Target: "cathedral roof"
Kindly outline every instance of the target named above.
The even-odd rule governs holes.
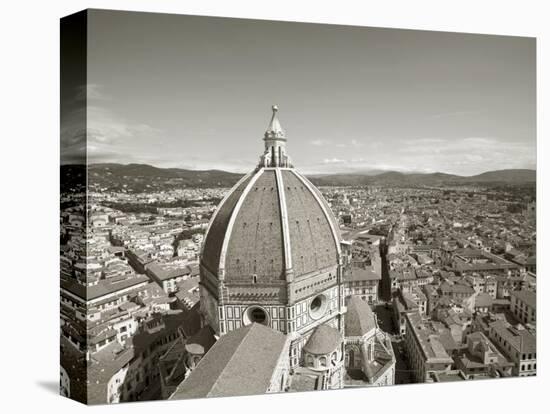
[[[278,284],[287,280],[323,270],[337,264],[340,251],[340,236],[338,224],[323,196],[313,184],[293,168],[283,167],[267,167],[260,165],[256,170],[241,179],[222,201],[212,219],[206,235],[200,263],[215,276],[229,284],[246,285],[254,281],[259,284]],[[281,128],[275,112],[270,127],[274,130]]]
[[[285,348],[287,337],[281,333],[263,325],[254,323],[230,332],[220,338],[205,355],[197,366],[191,373],[178,387],[170,399],[179,399],[263,394],[268,390],[273,374],[277,367],[279,359]]]
[[[316,355],[326,355],[331,353],[339,347],[342,341],[342,336],[338,330],[328,325],[324,324],[317,327],[312,334],[302,349],[308,353]]]
[[[351,296],[347,302],[347,309],[345,323],[345,333],[346,337],[363,336],[376,328],[375,317],[368,303],[364,301],[358,296]]]

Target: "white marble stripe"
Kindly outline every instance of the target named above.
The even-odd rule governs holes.
[[[203,242],[201,246],[200,259],[202,260],[208,234],[211,226],[220,210],[229,197],[241,184],[243,182],[251,176],[254,172],[251,172],[242,177],[226,194],[221,201],[214,212],[210,220],[206,231],[203,238]]]
[[[284,249],[285,265],[285,274],[287,278],[287,281],[292,281],[288,278],[292,276],[292,260],[290,240],[290,235],[289,228],[287,207],[285,194],[284,185],[281,169],[277,168],[275,171],[276,175],[277,185],[279,197],[279,201],[281,218],[281,222],[283,238]]]
[[[300,174],[295,171],[297,170],[292,170],[292,172],[309,190],[317,201],[321,208],[328,222],[332,232],[334,241],[336,246],[339,258],[341,255],[341,248],[337,231],[334,227],[333,223],[329,214],[332,214],[332,212],[328,212],[323,202],[312,187],[313,185],[304,177]]]
[[[225,262],[227,250],[232,231],[236,218],[241,207],[246,197],[257,180],[263,173],[265,169],[261,168],[255,174],[251,179],[243,191],[238,201],[233,210],[225,233],[219,260],[218,277],[221,280],[223,280],[225,276]]]

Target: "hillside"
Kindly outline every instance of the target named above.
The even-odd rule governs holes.
[[[243,175],[219,170],[192,170],[173,168],[160,168],[144,164],[93,164],[88,167],[88,182],[91,190],[103,190],[118,191],[123,190],[134,192],[167,190],[181,188],[232,187]],[[350,186],[377,185],[400,186],[404,185],[419,186],[428,186],[474,184],[486,183],[507,184],[535,183],[536,178],[536,171],[527,169],[506,169],[508,170],[491,171],[472,176],[463,176],[441,173],[407,173],[394,171],[346,174],[316,175],[308,176],[315,185],[322,186]],[[62,177],[68,172],[69,166],[64,166],[62,170]],[[74,175],[74,166],[71,171]]]
[[[309,177],[316,185],[334,186],[355,185],[448,185],[473,184],[488,183],[509,184],[532,183],[536,182],[536,171],[524,169],[512,169],[508,170],[490,171],[478,175],[470,176],[463,176],[441,173],[404,173],[392,171],[382,173],[374,175],[339,174]]]
[[[172,168],[160,168],[144,164],[130,164],[126,165],[116,164],[93,164],[88,167],[88,182],[91,190],[108,189],[114,191],[125,189],[132,192],[165,190],[177,188],[197,188],[230,187],[235,184],[242,175],[218,170],[191,170]]]

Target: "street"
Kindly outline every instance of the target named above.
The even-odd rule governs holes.
[[[406,356],[404,349],[403,341],[398,335],[397,337],[392,317],[393,310],[390,304],[382,303],[374,307],[374,313],[376,314],[379,327],[384,331],[391,335],[392,346],[396,360],[395,373],[395,384],[404,384],[413,382]]]

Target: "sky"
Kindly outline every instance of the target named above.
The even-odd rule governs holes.
[[[145,163],[157,166],[246,172],[254,168],[263,150],[262,136],[269,122],[273,103],[279,106],[279,119],[287,134],[287,151],[296,167],[306,174],[384,170],[450,173],[472,175],[491,170],[536,167],[536,46],[533,38],[420,31],[128,12],[92,11],[88,13],[87,96],[87,162]],[[81,87],[74,90],[75,95],[84,93]]]

